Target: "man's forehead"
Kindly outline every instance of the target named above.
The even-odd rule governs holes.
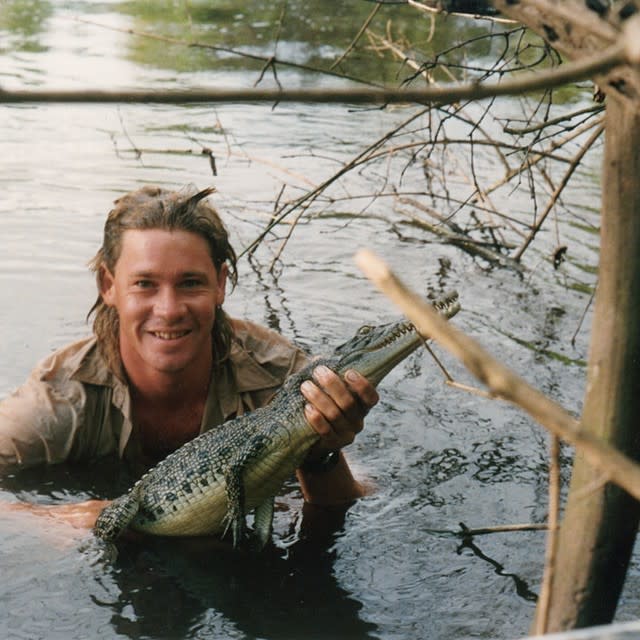
[[[123,235],[123,240],[116,268],[124,269],[129,273],[141,275],[155,273],[170,273],[186,275],[190,274],[199,275],[206,274],[215,268],[206,240],[200,236],[191,232],[183,231],[153,230],[127,230]]]

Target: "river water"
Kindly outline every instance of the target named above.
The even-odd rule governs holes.
[[[448,386],[432,358],[424,351],[403,362],[381,385],[381,400],[348,454],[355,469],[375,482],[377,490],[344,513],[304,512],[294,483],[284,491],[276,518],[275,546],[261,555],[233,553],[198,540],[126,542],[112,565],[95,560],[90,536],[45,519],[14,512],[0,521],[0,614],[6,638],[510,638],[527,634],[543,569],[544,531],[507,532],[461,538],[461,523],[470,528],[546,521],[548,441],[544,431],[519,410]],[[0,316],[0,393],[19,386],[39,357],[89,331],[85,318],[96,291],[85,266],[99,245],[103,219],[117,195],[151,182],[171,187],[216,185],[214,199],[240,251],[263,231],[276,205],[311,189],[420,108],[411,105],[385,110],[333,105],[226,105],[156,106],[124,103],[120,105],[0,105],[0,291],[4,302]],[[545,227],[523,259],[524,271],[495,267],[402,220],[396,199],[370,195],[396,188],[425,196],[427,188],[422,162],[386,162],[348,174],[296,224],[278,227],[240,267],[240,284],[227,300],[228,311],[274,327],[310,351],[319,353],[349,337],[360,324],[386,321],[399,315],[354,265],[353,252],[364,246],[383,256],[411,287],[422,294],[458,289],[463,309],[454,321],[526,379],[578,415],[582,404],[597,253],[600,150],[596,148],[586,159],[562,199],[559,219]],[[264,62],[138,36],[126,30],[146,31],[185,41],[196,38],[259,55],[326,67],[344,51],[373,7],[369,2],[288,2],[276,47],[281,6],[265,2],[157,2],[4,0],[0,5],[0,86],[8,88],[169,88],[197,86],[250,87],[258,80]],[[57,503],[118,494],[127,484],[109,460],[84,468],[43,469],[3,479],[1,500]],[[352,74],[372,80],[396,81],[399,67],[362,48],[353,59]],[[373,24],[383,33],[387,18],[425,41],[430,21],[406,8],[386,7]],[[346,82],[286,65],[278,68],[278,81],[287,88]],[[633,619],[638,602],[640,572],[633,564],[618,617]],[[532,205],[526,179],[502,197],[518,215],[528,216]],[[435,38],[442,41],[476,27],[449,20]],[[493,162],[478,150],[476,175],[498,178]],[[456,380],[474,383],[460,366],[439,350],[440,357]],[[568,110],[591,104],[587,88],[564,99]],[[464,171],[450,180],[463,200],[472,180]],[[555,270],[549,256],[558,245],[568,246],[567,260]],[[512,113],[520,104],[506,100],[494,109]],[[563,475],[568,478],[571,452],[564,450]],[[216,159],[216,176],[203,148],[211,149]],[[262,84],[275,86],[269,70]]]

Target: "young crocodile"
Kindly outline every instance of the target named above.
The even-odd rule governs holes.
[[[354,368],[375,385],[424,341],[410,324],[404,321],[384,325],[362,327],[352,339],[340,346],[327,358],[315,360],[296,374],[290,376],[268,406],[229,421],[219,427],[206,432],[181,447],[146,473],[130,490],[103,510],[94,527],[95,536],[111,542],[128,527],[134,530],[161,536],[193,536],[225,533],[230,527],[234,546],[238,545],[246,529],[245,514],[255,509],[254,527],[260,545],[264,546],[271,536],[274,498],[283,484],[300,464],[319,437],[306,421],[304,415],[305,400],[299,390],[301,382],[310,378],[314,367],[324,364],[341,375]],[[433,304],[444,316],[450,318],[460,309],[455,293]]]

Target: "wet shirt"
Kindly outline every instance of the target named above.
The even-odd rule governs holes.
[[[116,452],[121,457],[137,466],[142,462],[143,453],[132,417],[131,401],[128,386],[109,370],[98,349],[94,336],[73,343],[53,353],[38,364],[25,383],[0,404],[0,466],[17,465],[26,466],[88,460]],[[199,432],[216,427],[228,419],[267,404],[288,376],[308,363],[308,357],[277,333],[248,321],[232,320],[235,336],[228,361],[212,377]]]

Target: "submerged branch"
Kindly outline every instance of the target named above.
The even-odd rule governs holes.
[[[503,255],[482,243],[475,240],[461,230],[454,230],[449,226],[445,226],[441,223],[437,224],[431,223],[408,212],[404,212],[412,221],[414,225],[421,227],[440,237],[445,241],[450,244],[458,247],[472,255],[480,257],[493,264],[497,264],[503,266],[508,266],[517,270],[521,270],[523,266],[508,256]]]

